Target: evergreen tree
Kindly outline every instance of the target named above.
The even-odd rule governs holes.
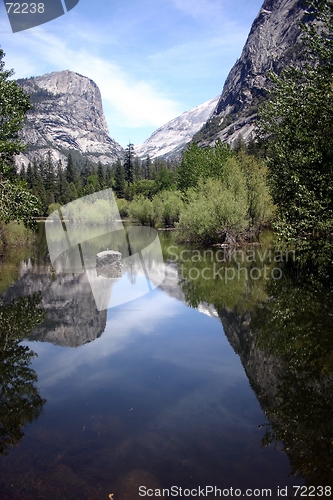
[[[142,171],[142,165],[140,159],[136,156],[134,159],[134,175],[135,181],[141,180],[143,178]]]
[[[22,181],[26,181],[26,173],[24,165],[22,163],[19,175],[20,180]]]
[[[108,188],[112,188],[113,186],[113,176],[112,167],[109,165],[107,165],[105,175],[105,187]]]
[[[151,175],[151,170],[152,162],[149,155],[147,155],[147,157],[145,161],[144,176],[144,178],[150,180],[152,178]]]
[[[78,197],[80,195],[81,191],[81,185],[80,178],[77,167],[75,163],[72,158],[71,154],[69,154],[68,158],[65,173],[66,171],[66,179],[68,183],[69,184],[73,184],[76,190],[72,189],[72,193],[76,192]]]
[[[98,162],[97,174],[99,186],[100,189],[104,189],[106,183],[105,178],[105,171],[103,165],[100,163],[102,162]]]
[[[63,168],[61,160],[59,160],[57,166],[57,172],[58,194],[59,192],[58,199],[55,201],[63,205],[69,203],[71,200],[71,195],[69,185],[67,181],[66,174],[66,173]]]
[[[86,158],[84,167],[83,168],[80,175],[81,179],[81,183],[83,187],[85,187],[87,183],[87,181],[90,175],[92,175],[92,170],[87,158]]]
[[[26,179],[29,189],[32,189],[33,185],[33,171],[32,167],[31,162],[29,162],[27,167],[26,174]]]
[[[116,164],[115,175],[115,180],[114,189],[118,198],[123,198],[125,194],[125,185],[126,185],[124,168],[120,160],[118,160]]]
[[[55,169],[51,152],[49,150],[45,163],[45,183],[44,183],[46,194],[46,201],[49,207],[50,203],[54,203],[58,196],[56,191],[57,187],[55,175]]]
[[[124,167],[125,175],[125,179],[127,183],[128,186],[135,181],[134,160],[135,155],[134,150],[134,145],[131,143],[129,143],[125,150]]]

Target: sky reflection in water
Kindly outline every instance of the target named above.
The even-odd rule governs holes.
[[[287,457],[272,449],[260,450],[263,432],[258,427],[265,419],[238,357],[228,343],[219,319],[209,317],[156,289],[148,295],[119,307],[114,307],[108,311],[106,328],[102,336],[92,342],[76,348],[66,348],[38,342],[27,343],[38,355],[32,366],[38,373],[40,394],[47,399],[44,412],[37,422],[26,429],[27,441],[32,444],[40,429],[66,436],[67,441],[80,440],[92,453],[97,442],[101,456],[109,456],[108,465],[103,464],[99,466],[110,479],[110,483],[133,469],[145,470],[154,474],[165,488],[175,484],[185,487],[210,484],[226,487],[274,487],[279,484],[299,484],[295,479],[288,480],[289,467]],[[54,452],[50,444],[50,456]]]

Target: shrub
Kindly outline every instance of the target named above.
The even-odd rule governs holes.
[[[118,198],[120,199],[116,199],[117,206],[119,211],[120,217],[128,217],[129,213],[129,203],[127,200],[123,198]]]
[[[60,207],[61,209],[61,205],[58,203],[51,203],[48,208],[47,214],[50,215],[55,211],[59,209]]]
[[[143,225],[148,225],[152,227],[157,223],[159,216],[160,205],[157,200],[154,202],[141,195],[135,197],[132,201],[129,206],[129,212],[130,216],[136,219]]]
[[[248,213],[249,209],[246,179],[237,160],[232,157],[225,162],[223,178],[214,180],[213,179],[201,180],[196,188],[192,188],[186,193],[188,202],[184,207],[180,215],[178,239],[182,241],[197,242],[203,244],[210,244],[218,242],[221,238],[221,234],[233,233],[244,230],[248,225]]]
[[[245,153],[241,152],[238,157],[242,171],[245,174],[248,194],[249,208],[249,216],[250,222],[253,228],[259,228],[272,220],[277,212],[270,192],[268,181],[268,167],[262,160],[258,160],[252,156],[246,155]]]
[[[157,199],[160,203],[160,207],[158,208],[159,214],[159,219],[162,224],[166,226],[174,226],[175,223],[179,221],[179,216],[184,204],[181,198],[181,193],[178,191],[163,191],[155,196],[153,200],[156,204],[156,210],[157,208]]]

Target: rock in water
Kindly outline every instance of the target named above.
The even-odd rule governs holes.
[[[121,263],[122,255],[120,252],[112,250],[109,250],[100,252],[96,255],[96,267],[97,275],[108,278],[120,278],[122,274],[122,265]]]

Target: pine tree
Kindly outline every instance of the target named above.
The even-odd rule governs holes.
[[[105,187],[108,188],[112,188],[113,186],[113,174],[112,167],[109,165],[107,165],[105,175]]]
[[[80,178],[77,167],[75,163],[72,158],[71,154],[69,154],[65,171],[66,173],[66,179],[69,185],[72,184],[75,188],[71,189],[72,194],[73,196],[76,192],[76,196],[80,196],[82,188]]]
[[[45,165],[45,182],[44,184],[46,193],[46,197],[48,205],[55,202],[55,200],[57,197],[56,188],[57,190],[55,174],[55,169],[52,156],[52,152],[48,151],[46,160]]]
[[[99,163],[98,161],[97,175],[98,177],[99,187],[101,190],[104,189],[105,185],[105,171],[103,166],[100,161]]]
[[[31,163],[29,162],[27,167],[26,174],[26,179],[29,189],[31,189],[33,185],[33,171]]]
[[[89,177],[92,173],[92,170],[90,165],[88,161],[88,159],[86,159],[85,162],[85,164],[82,170],[80,175],[81,179],[81,183],[83,187],[85,187],[87,183],[87,181]]]
[[[127,183],[128,186],[135,181],[134,160],[135,154],[134,149],[134,145],[131,143],[129,143],[125,150],[124,167],[125,175],[125,179]]]
[[[151,168],[152,162],[149,155],[147,155],[147,157],[145,161],[145,167],[144,174],[144,178],[150,180],[152,178],[151,175]]]
[[[22,181],[26,181],[26,173],[24,165],[22,163],[19,175],[19,179]]]
[[[124,168],[120,160],[118,160],[116,164],[115,175],[115,180],[114,189],[118,198],[123,198],[125,194],[125,187],[126,185]]]

